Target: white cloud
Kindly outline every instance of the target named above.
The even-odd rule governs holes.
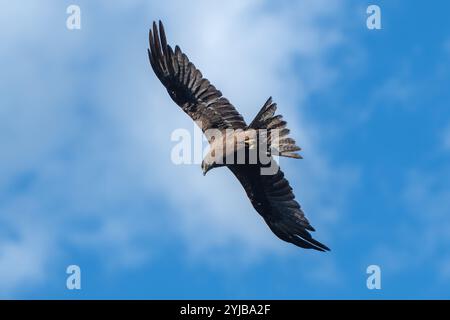
[[[48,267],[51,254],[55,249],[53,241],[53,233],[52,229],[47,221],[43,222],[39,221],[33,213],[39,210],[33,200],[26,197],[20,197],[7,208],[7,213],[11,213],[11,216],[4,215],[5,211],[2,210],[2,215],[1,222],[3,231],[0,235],[0,297],[9,297],[12,295],[20,294],[18,288],[23,292],[30,290],[36,285],[42,283],[45,278],[46,268]],[[13,220],[12,216],[16,216]]]
[[[114,256],[106,259],[119,259],[126,266],[142,263],[158,248],[157,235],[175,235],[195,258],[206,257],[213,264],[230,256],[244,264],[259,258],[263,252],[279,254],[287,250],[285,244],[275,238],[252,207],[237,181],[224,169],[218,169],[203,177],[198,166],[174,166],[170,161],[170,132],[179,127],[191,128],[191,120],[174,105],[152,72],[146,59],[146,35],[152,19],[163,18],[170,43],[179,44],[197,66],[238,108],[249,122],[268,96],[272,95],[287,119],[294,135],[304,149],[305,162],[282,162],[293,185],[300,181],[297,193],[312,223],[319,230],[318,237],[325,242],[333,238],[325,230],[338,220],[353,174],[351,170],[332,166],[322,148],[317,125],[304,118],[301,108],[310,93],[322,90],[337,77],[338,71],[326,62],[327,52],[339,46],[344,36],[337,27],[323,27],[324,22],[331,24],[342,17],[343,1],[306,1],[290,6],[284,5],[268,8],[256,1],[233,1],[217,3],[198,1],[195,6],[183,1],[151,5],[146,1],[134,0],[123,4],[79,2],[82,12],[82,29],[78,32],[65,30],[65,9],[42,4],[22,10],[8,8],[2,14],[2,37],[8,29],[8,47],[1,51],[0,58],[8,63],[10,78],[1,78],[2,109],[2,129],[9,133],[0,137],[6,153],[1,159],[0,191],[7,196],[7,204],[0,208],[13,222],[16,215],[7,209],[22,201],[21,194],[26,194],[39,208],[29,214],[53,222],[46,227],[64,231],[47,232],[44,240],[25,227],[19,243],[7,245],[3,259],[27,260],[29,249],[39,256],[40,267],[49,262],[51,243],[68,242],[102,252],[106,248],[118,249]],[[30,186],[10,191],[12,183],[28,173],[32,176]],[[25,271],[17,275],[11,286],[38,275]],[[159,198],[163,209],[147,207],[146,198]],[[72,226],[73,221],[94,221],[97,226],[90,228]],[[13,24],[10,17],[18,14],[26,24]],[[0,286],[7,281],[0,278]],[[11,222],[11,228],[19,228]]]

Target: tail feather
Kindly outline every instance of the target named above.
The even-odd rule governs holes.
[[[295,151],[299,151],[302,149],[297,146],[295,140],[289,137],[290,130],[287,127],[287,122],[283,120],[283,115],[274,115],[277,108],[276,103],[273,103],[271,97],[270,97],[265,103],[254,119],[248,127],[250,129],[267,129],[267,140],[268,150],[272,155],[276,155],[293,158],[303,158]]]

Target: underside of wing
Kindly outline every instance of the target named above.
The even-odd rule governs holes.
[[[300,206],[296,200],[288,181],[284,177],[284,173],[278,168],[277,174],[271,175],[262,175],[260,171],[261,167],[258,165],[234,165],[228,166],[243,186],[253,206],[264,219],[270,228],[280,239],[294,244],[300,247],[322,251],[330,251],[328,247],[314,239],[312,237],[309,231],[315,231],[305,216]]]
[[[177,45],[174,50],[167,43],[164,28],[160,20],[158,29],[155,21],[152,28],[149,32],[149,48],[148,52],[150,63],[155,73],[159,79],[166,88],[171,97],[200,127],[204,131],[208,129],[225,129],[230,128],[237,129],[241,129],[246,127],[244,119],[229,101],[224,97],[220,91],[215,88],[189,60]]]

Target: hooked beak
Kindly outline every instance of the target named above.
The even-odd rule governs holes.
[[[204,162],[202,164],[203,176],[205,176],[214,166]]]
[[[205,163],[203,162],[202,161],[202,165],[201,165],[203,173],[203,176],[205,176],[208,171],[208,169]]]

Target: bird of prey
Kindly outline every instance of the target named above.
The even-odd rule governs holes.
[[[225,161],[219,162],[214,154],[215,145],[224,140],[234,140],[237,135],[241,135],[247,132],[264,129],[269,131],[278,129],[277,150],[277,155],[293,158],[302,158],[295,152],[300,150],[293,139],[287,137],[289,131],[281,115],[275,115],[276,105],[270,97],[252,122],[248,126],[240,114],[234,107],[201,73],[181,50],[177,45],[173,50],[167,42],[163,24],[159,20],[159,29],[155,21],[149,32],[149,45],[148,54],[151,66],[157,77],[165,87],[169,95],[175,103],[197,123],[205,134],[212,129],[229,132],[235,130],[235,134],[225,134],[222,140],[207,137],[211,147],[202,164],[203,174],[213,168],[224,166],[228,167],[242,185],[254,208],[263,218],[273,233],[281,239],[302,248],[313,249],[320,251],[330,251],[327,246],[312,238],[310,231],[315,231],[305,216],[299,204],[296,200],[288,181],[279,167],[270,174],[262,174],[261,170],[265,165],[260,161],[229,164]],[[255,139],[245,139],[244,148],[250,150],[259,136]],[[265,139],[270,143],[270,137]]]

